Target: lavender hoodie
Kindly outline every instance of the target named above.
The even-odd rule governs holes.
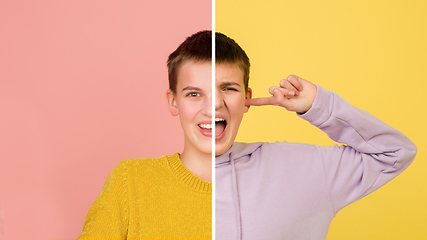
[[[254,240],[264,239],[273,240],[278,239],[303,240],[325,239],[332,219],[340,209],[374,191],[402,172],[413,160],[416,154],[416,146],[401,133],[364,111],[352,106],[336,94],[318,86],[317,94],[313,105],[309,111],[299,116],[325,132],[333,140],[347,145],[329,147],[285,142],[267,143],[234,143],[230,150],[216,158],[216,240],[231,240],[235,239]]]

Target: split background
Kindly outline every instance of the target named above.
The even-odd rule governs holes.
[[[168,84],[166,61],[168,56],[188,36],[202,29],[212,29],[212,1],[185,0],[127,1],[82,1],[70,0],[52,1],[48,0],[34,1],[0,1],[0,106],[1,112],[0,125],[1,197],[4,201],[5,229],[5,239],[60,240],[75,240],[81,232],[86,215],[91,205],[99,194],[110,171],[123,159],[169,155],[183,149],[183,134],[178,118],[170,116],[166,99]]]
[[[203,29],[211,29],[211,1],[205,1],[76,1],[19,1],[0,1],[0,212],[4,211],[5,233],[0,239],[75,239],[80,233],[88,209],[99,193],[108,174],[121,159],[166,155],[182,150],[183,136],[178,119],[170,116],[166,106],[167,73],[165,63],[168,55],[189,35]],[[423,1],[266,1],[216,0],[216,29],[235,39],[247,51],[252,63],[250,85],[254,91],[254,97],[268,96],[268,88],[290,74],[295,74],[338,93],[352,104],[370,112],[408,136],[418,146],[419,152],[413,164],[397,178],[371,195],[343,209],[333,221],[327,239],[423,239],[427,234],[427,209],[426,140],[422,138],[427,134],[425,104],[427,69],[427,4]],[[325,134],[286,110],[275,107],[251,107],[242,124],[237,141],[286,141],[325,145],[334,144]]]
[[[426,159],[427,141],[425,137],[427,133],[426,93],[427,89],[427,1],[368,1],[342,1],[338,0],[316,1],[282,1],[278,0],[260,1],[235,0],[231,1],[216,0],[216,29],[235,39],[245,50],[251,61],[250,87],[253,87],[253,97],[262,97],[269,96],[268,89],[271,85],[278,86],[279,81],[292,73],[328,89],[336,92],[350,103],[369,112],[406,135],[418,146],[418,154],[413,164],[399,176],[372,194],[346,207],[336,215],[332,223],[328,235],[327,240],[350,239],[358,240],[363,239],[425,239],[427,235],[427,163]],[[324,133],[292,113],[278,107],[251,107],[243,120],[237,140],[246,142],[265,141],[271,142],[280,141],[299,142],[322,145],[330,145],[335,144]]]

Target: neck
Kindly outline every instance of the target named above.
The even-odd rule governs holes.
[[[182,162],[187,168],[191,172],[198,177],[206,181],[211,182],[212,180],[212,158],[211,154],[208,154],[202,153],[198,151],[191,151],[187,149],[187,151],[184,147],[184,151],[180,154],[180,158]]]

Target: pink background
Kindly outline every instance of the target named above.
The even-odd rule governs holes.
[[[117,1],[44,1],[1,1],[0,6],[0,122],[0,212],[4,211],[5,236],[0,233],[0,239],[30,239],[35,240],[76,239],[81,232],[87,211],[98,195],[108,174],[120,160],[125,158],[154,157],[183,151],[183,136],[178,118],[170,116],[165,99],[165,92],[168,88],[166,62],[168,55],[189,35],[197,31],[211,28],[211,2],[195,0]]]

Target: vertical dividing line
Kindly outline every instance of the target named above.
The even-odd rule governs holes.
[[[215,92],[215,85],[216,87],[215,80],[215,0],[212,0],[212,76],[211,80],[212,86],[212,126],[212,168],[212,239],[214,240],[215,238],[215,199],[216,187],[215,181],[216,177],[215,172],[215,97],[216,99]]]

